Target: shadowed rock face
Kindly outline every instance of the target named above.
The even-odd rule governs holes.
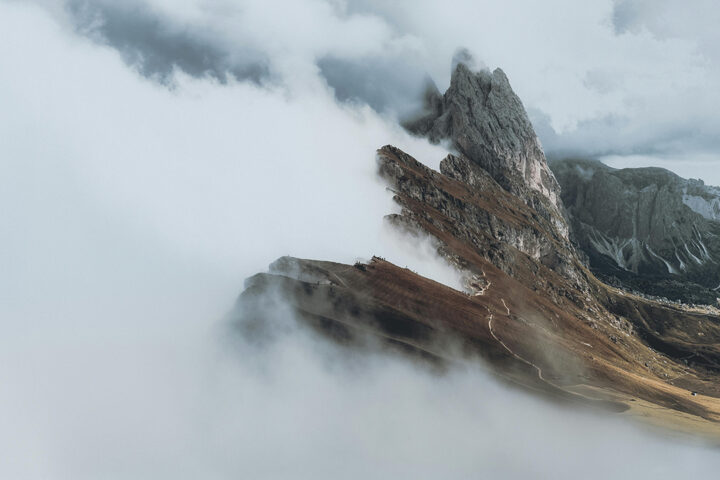
[[[618,282],[645,293],[693,303],[715,303],[720,285],[720,226],[719,217],[720,191],[697,180],[686,180],[666,170],[658,168],[613,169],[597,161],[581,160],[554,161],[552,167],[563,188],[562,199],[570,216],[572,228],[579,246],[588,256],[591,269],[607,281]]]
[[[405,124],[406,129],[418,135],[425,136],[435,143],[448,139],[458,151],[481,167],[506,190],[522,197],[527,203],[546,216],[562,212],[559,185],[549,168],[537,137],[521,101],[513,91],[503,70],[473,72],[464,63],[458,63],[452,75],[450,88],[441,96],[436,87],[430,86],[425,97],[425,113]]]

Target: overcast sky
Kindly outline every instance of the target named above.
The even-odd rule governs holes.
[[[504,444],[471,443],[492,419],[502,419],[506,402],[540,417],[556,418],[557,412],[512,396],[482,375],[451,380],[461,393],[448,404],[448,424],[414,424],[414,418],[432,418],[441,401],[434,378],[395,363],[369,366],[365,383],[350,385],[324,370],[325,361],[305,354],[317,346],[291,343],[267,364],[281,379],[297,368],[296,384],[274,386],[251,370],[217,365],[215,338],[245,279],[283,254],[347,262],[378,255],[450,285],[458,286],[458,274],[436,257],[428,240],[400,238],[384,227],[382,216],[397,210],[375,173],[375,149],[391,142],[435,168],[447,151],[405,134],[396,118],[413,109],[428,75],[443,89],[448,85],[451,59],[459,47],[467,48],[481,65],[503,68],[529,110],[544,143],[551,151],[610,156],[613,165],[656,164],[717,184],[718,105],[717,8],[710,3],[636,2],[504,2],[204,0],[0,0],[0,198],[3,208],[0,237],[0,478],[229,478],[278,465],[256,453],[280,444],[288,455],[300,445],[287,441],[288,432],[307,440],[288,464],[326,473],[314,447],[334,445],[342,462],[400,469],[391,454],[409,461],[422,457],[430,468],[458,465],[450,479],[477,470],[481,452],[491,475]],[[587,459],[580,454],[627,445],[629,453],[596,474],[629,474],[651,463],[666,475],[708,464],[705,449],[686,449],[619,425],[622,438],[604,430],[605,422],[579,416],[544,450],[538,449],[555,425],[541,422],[492,423],[495,434],[527,439],[516,452],[529,463],[547,455],[546,477],[570,446],[577,461],[566,476],[577,476]],[[293,429],[277,422],[264,437],[259,420],[299,415],[319,404],[327,408]],[[384,410],[382,400],[365,404],[349,393],[364,388],[368,398],[400,398],[405,402]],[[432,457],[456,437],[468,448]],[[413,424],[421,441],[406,448],[401,440]],[[479,418],[471,415],[483,391],[488,409]],[[360,409],[354,425],[343,424],[347,408]],[[602,436],[577,443],[592,428],[602,429]],[[638,453],[629,448],[637,443],[652,446]],[[409,393],[425,399],[411,404]]]
[[[275,0],[128,0],[121,3],[107,0],[68,0],[64,3],[36,0],[51,7],[77,32],[115,49],[139,72],[164,84],[173,84],[173,71],[181,70],[192,76],[211,76],[225,82],[231,74],[240,80],[292,89],[311,83],[325,83],[343,100],[365,102],[378,111],[395,114],[412,109],[427,75],[444,90],[449,81],[450,59],[459,47],[467,48],[484,66],[503,68],[528,109],[549,155],[635,155],[629,165],[645,154],[674,165],[687,159],[710,167],[720,146],[720,122],[716,114],[720,105],[720,55],[717,51],[719,11],[710,0],[691,0],[686,2],[631,0],[578,2],[570,0],[458,1],[447,3],[430,1],[330,0],[305,0],[290,2]]]

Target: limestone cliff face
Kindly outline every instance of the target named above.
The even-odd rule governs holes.
[[[720,284],[720,225],[718,211],[720,192],[695,180],[685,180],[666,170],[658,168],[613,169],[597,161],[581,160],[564,160],[551,164],[563,188],[562,198],[570,216],[574,233],[581,248],[589,257],[591,268],[604,277],[614,277],[631,287],[652,294],[691,302],[714,303]]]
[[[506,190],[521,197],[531,206],[548,219],[555,217],[556,228],[567,235],[564,222],[558,220],[562,217],[559,185],[549,167],[531,123],[520,100],[512,89],[506,76],[502,70],[472,72],[464,63],[458,63],[453,73],[450,86],[443,96],[432,86],[425,96],[426,112],[404,125],[413,133],[427,137],[433,142],[449,140],[457,151],[482,168]]]

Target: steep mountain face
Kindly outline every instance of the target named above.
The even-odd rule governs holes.
[[[554,223],[556,230],[567,236],[567,226],[562,219],[559,184],[548,166],[536,134],[520,100],[513,91],[503,70],[473,72],[464,63],[458,63],[453,72],[450,86],[443,96],[434,85],[430,85],[425,96],[425,113],[404,124],[407,129],[436,143],[446,140],[464,157],[469,159],[483,169],[506,190],[522,198],[539,213]]]
[[[460,64],[453,74],[453,84],[444,97],[434,96],[434,111],[415,122],[413,131],[451,140],[459,152],[442,160],[438,173],[395,147],[385,146],[378,151],[378,173],[392,191],[402,212],[385,217],[390,224],[413,234],[433,237],[439,254],[464,273],[468,284],[461,292],[375,257],[370,262],[351,265],[284,257],[271,264],[269,271],[249,278],[235,308],[237,324],[246,335],[272,336],[272,319],[290,313],[317,332],[353,349],[376,344],[445,369],[479,356],[500,380],[561,401],[597,406],[642,417],[650,416],[686,429],[720,433],[720,311],[711,307],[691,308],[639,297],[601,283],[586,267],[570,240],[560,193],[520,103],[500,71],[474,73]]]
[[[400,215],[390,215],[386,218],[396,225],[413,232],[430,232],[444,244],[460,240],[474,246],[474,254],[479,254],[510,275],[522,277],[522,281],[539,281],[543,278],[519,273],[518,266],[527,256],[535,264],[571,280],[577,290],[588,290],[586,276],[576,261],[576,254],[569,240],[556,228],[554,223],[540,215],[516,196],[506,191],[484,169],[464,156],[448,155],[440,164],[440,173],[433,171],[397,148],[387,145],[378,151],[379,174],[388,181],[389,187],[395,194],[394,200],[402,207]],[[449,248],[441,248],[441,253],[452,263],[462,270],[472,270],[465,259],[448,253]]]
[[[694,303],[715,303],[720,285],[720,191],[697,180],[685,180],[666,170],[658,168],[614,169],[596,161],[580,160],[566,160],[553,163],[552,167],[563,188],[562,199],[569,213],[574,234],[580,247],[588,256],[591,269],[603,278],[649,294]]]

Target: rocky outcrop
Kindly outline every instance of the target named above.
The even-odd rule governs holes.
[[[487,171],[464,156],[448,155],[440,164],[440,173],[432,170],[401,150],[391,146],[385,146],[378,151],[379,172],[395,195],[394,199],[402,208],[401,213],[387,216],[393,224],[412,230],[430,233],[444,245],[449,245],[459,240],[473,247],[473,254],[480,255],[505,272],[538,289],[553,290],[551,286],[540,281],[548,275],[537,275],[539,267],[572,280],[577,289],[586,290],[587,286],[573,246],[552,221],[541,216],[521,199],[502,188]],[[441,248],[439,252],[463,270],[466,260],[470,253],[451,252],[453,248]],[[520,268],[525,264],[529,269]]]
[[[588,256],[591,269],[603,278],[649,294],[694,303],[715,303],[720,282],[720,191],[697,180],[686,180],[666,170],[658,168],[613,169],[597,161],[585,160],[564,160],[555,162],[551,165],[562,186],[562,198],[571,219],[572,228],[579,246]]]
[[[504,72],[498,68],[492,72],[485,70],[474,72],[463,63],[458,63],[453,72],[450,86],[443,96],[433,84],[429,87],[425,96],[425,112],[406,122],[405,127],[414,134],[425,136],[435,143],[448,140],[459,153],[478,165],[505,189],[521,198],[546,218],[562,217],[559,185],[547,164],[546,159],[531,123],[520,100],[512,89]],[[557,230],[566,234],[563,222],[555,220]]]

